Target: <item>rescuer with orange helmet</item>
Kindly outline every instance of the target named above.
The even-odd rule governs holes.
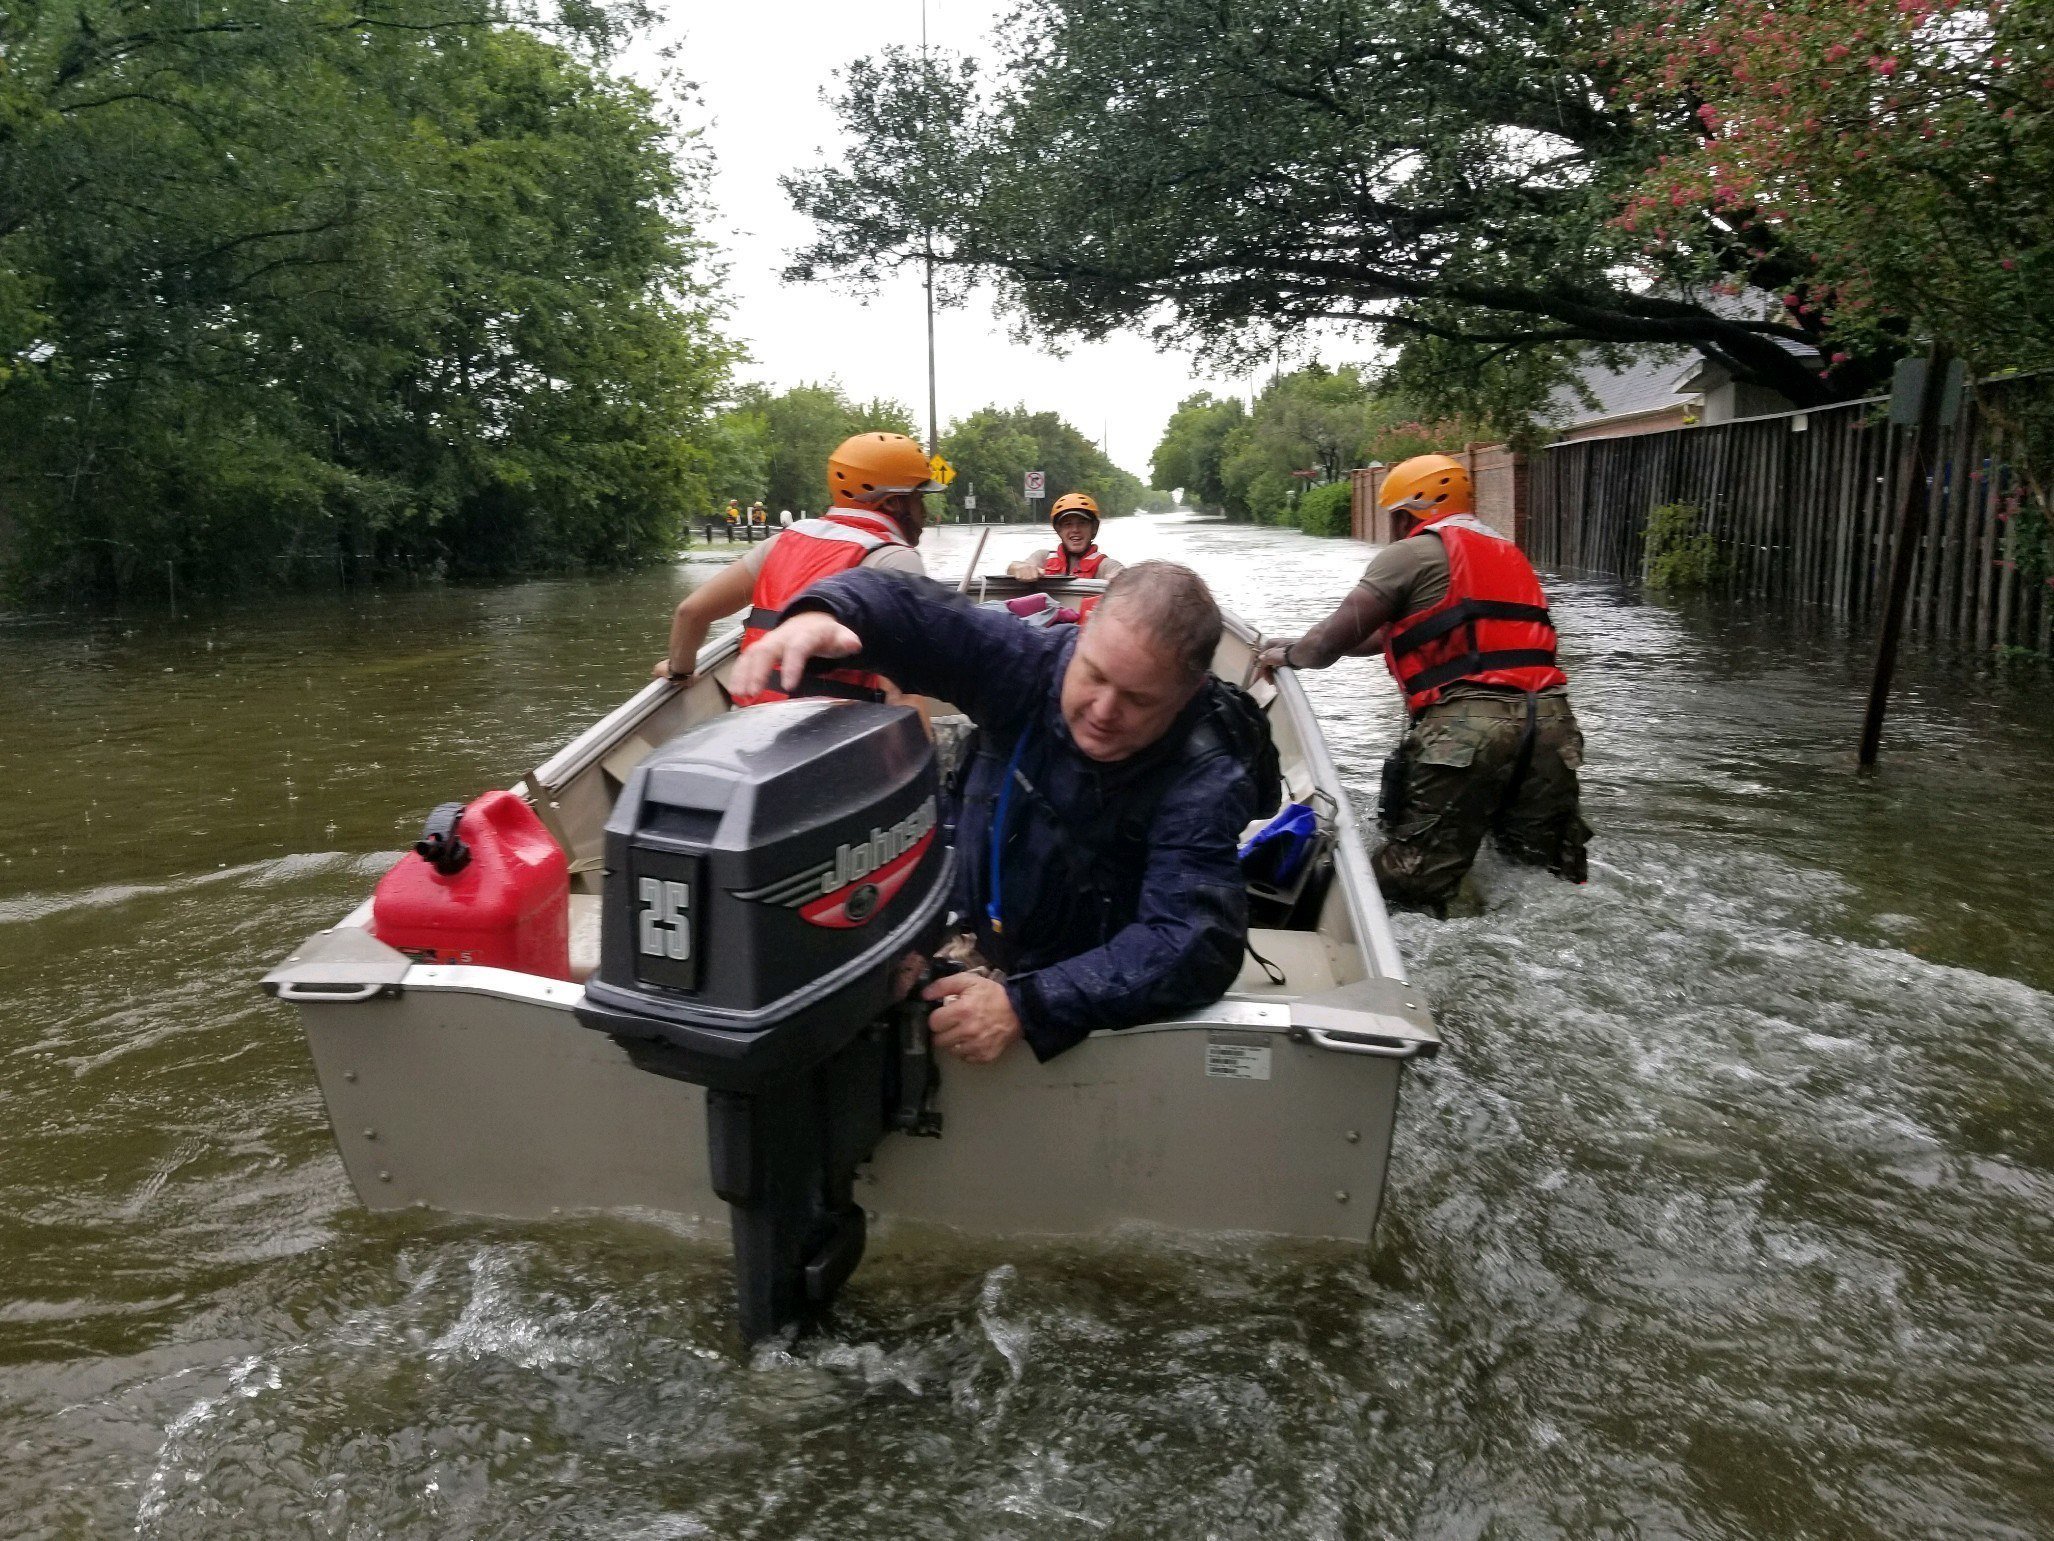
[[[1098,503],[1086,493],[1071,492],[1056,500],[1050,512],[1050,523],[1057,537],[1057,546],[1032,553],[1030,557],[1008,565],[1008,574],[1023,581],[1077,577],[1110,581],[1124,568],[1121,563],[1099,551],[1094,543],[1101,519]]]
[[[859,565],[923,576],[925,568],[915,548],[926,525],[925,495],[943,490],[955,474],[939,456],[930,457],[915,439],[899,433],[867,432],[847,438],[829,457],[826,471],[832,506],[819,518],[802,518],[757,545],[679,603],[673,618],[669,651],[653,670],[657,678],[689,682],[711,622],[747,609],[742,645],[746,648],[777,623],[781,609],[818,579]],[[893,696],[887,681],[864,671],[839,669],[806,679],[800,693],[883,699]],[[736,704],[783,698],[782,692],[766,691]]]
[[[1444,914],[1487,832],[1507,856],[1579,883],[1585,879],[1588,827],[1580,817],[1578,776],[1583,744],[1556,655],[1556,632],[1538,576],[1516,544],[1476,516],[1472,476],[1460,460],[1425,454],[1393,466],[1377,491],[1378,507],[1395,515],[1397,538],[1377,554],[1356,586],[1327,619],[1299,638],[1270,642],[1259,658],[1264,668],[1321,669],[1344,657],[1381,651],[1406,701],[1411,726],[1397,752],[1385,762],[1381,818],[1387,839],[1372,861],[1387,898]]]

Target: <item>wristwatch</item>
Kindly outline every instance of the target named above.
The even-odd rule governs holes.
[[[1295,638],[1294,642],[1286,644],[1283,651],[1283,662],[1284,666],[1295,670],[1297,666],[1292,662],[1292,649],[1295,644]]]

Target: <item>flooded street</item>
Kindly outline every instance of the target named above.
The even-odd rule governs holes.
[[[9,803],[0,900],[0,1537],[864,1537],[2031,1538],[2054,1535],[2054,694],[2049,667],[1907,656],[1876,776],[1852,772],[1870,644],[1817,617],[1649,604],[1609,583],[1550,584],[1588,751],[1591,882],[1580,890],[1484,860],[1461,919],[1396,921],[1448,1047],[1409,1077],[1376,1253],[1141,1237],[1062,1247],[887,1231],[845,1292],[831,1334],[745,1356],[731,1337],[724,1251],[627,1222],[520,1226],[360,1212],[344,1178],[295,1018],[254,984],[294,943],[353,908],[435,803],[511,782],[646,679],[677,595],[716,568],[696,560],[630,578],[280,599],[173,621],[0,617],[0,767]],[[1240,614],[1280,632],[1318,619],[1360,571],[1365,546],[1169,517],[1109,521],[1107,550],[1190,561]],[[1353,661],[1305,680],[1365,818],[1402,710],[1379,662]],[[929,567],[953,578],[976,532],[930,534]],[[1020,527],[993,531],[986,570],[1043,543]]]

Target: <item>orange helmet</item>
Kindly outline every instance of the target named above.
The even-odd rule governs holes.
[[[1073,491],[1056,500],[1049,515],[1051,525],[1055,527],[1066,514],[1079,513],[1088,516],[1095,529],[1101,521],[1100,510],[1094,499],[1087,494]]]
[[[941,492],[953,477],[953,471],[937,455],[932,460],[916,440],[900,433],[868,432],[846,439],[828,458],[828,481],[836,503],[868,508],[893,495]]]
[[[1387,473],[1378,492],[1378,508],[1408,513],[1425,524],[1448,515],[1474,512],[1473,484],[1469,472],[1460,462],[1448,456],[1431,454],[1413,457],[1398,464]]]

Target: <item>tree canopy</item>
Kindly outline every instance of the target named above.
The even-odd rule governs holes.
[[[1942,337],[1984,371],[2042,365],[2054,358],[2054,32],[2054,7],[2001,0],[1663,0],[1605,40],[1622,99],[1633,112],[1692,113],[1697,127],[1688,144],[1646,169],[1618,220],[1652,254],[1716,279],[1724,268],[1719,247],[1737,230],[1767,230],[1808,257],[1780,294],[1786,313],[1838,339],[1825,364],[1834,373],[1911,338]]]
[[[0,11],[0,476],[2,556],[18,585],[51,589],[202,588],[401,568],[488,572],[567,562],[622,563],[673,549],[684,511],[709,499],[717,444],[710,423],[735,351],[719,333],[720,303],[690,217],[700,178],[694,149],[646,91],[605,74],[599,53],[633,18],[630,8],[585,1],[547,34],[491,0],[69,0]]]
[[[1349,469],[1376,461],[1394,463],[1411,455],[1457,448],[1477,431],[1460,420],[1432,420],[1398,387],[1354,365],[1329,369],[1316,361],[1298,370],[1273,376],[1248,411],[1237,397],[1221,399],[1204,392],[1185,399],[1170,419],[1153,458],[1152,473],[1157,483],[1181,488],[1196,505],[1236,518],[1313,527],[1302,516],[1306,493],[1319,487],[1340,485]],[[1316,500],[1318,533],[1344,533],[1329,519],[1333,499]]]
[[[982,408],[952,423],[942,437],[941,452],[956,468],[957,478],[946,498],[951,511],[961,511],[963,498],[974,486],[978,517],[1017,520],[1044,518],[1056,499],[1071,491],[1091,494],[1107,518],[1140,510],[1147,490],[1138,479],[1111,462],[1089,438],[1052,411],[1031,412],[1023,406]],[[1024,474],[1031,470],[1045,471],[1047,496],[1033,505],[1024,496]]]
[[[1791,199],[1681,194],[1674,219],[1625,221],[1652,171],[1715,151],[1729,118],[1703,114],[1720,36],[1794,14],[1823,40],[1843,13],[1889,12],[1891,36],[1921,29],[1946,53],[1930,0],[1591,0],[1578,8],[1509,0],[1252,0],[1222,9],[1169,0],[1025,0],[1001,40],[1005,77],[990,80],[973,60],[889,50],[850,69],[839,109],[853,145],[845,161],[787,179],[818,235],[793,263],[794,275],[872,282],[931,247],[956,286],[990,280],[1027,329],[1058,340],[1138,327],[1163,342],[1240,352],[1323,323],[1363,324],[1401,345],[1400,378],[1439,405],[1508,424],[1535,409],[1572,363],[1634,344],[1688,345],[1804,405],[1871,390],[1905,344],[1904,329],[1860,323],[1830,305],[1800,304],[1765,314],[1720,289],[1802,294],[1819,272],[1821,248],[1856,231],[1801,223]],[[1958,115],[1984,127],[2016,108],[2015,135],[2044,134],[2045,65],[1983,46],[1984,68],[1946,72]],[[1813,128],[1821,154],[1857,158],[1856,106],[1878,114],[1904,149],[1926,140],[1907,101],[1877,87],[1879,60],[1863,89]],[[1846,207],[1910,260],[1946,235],[1925,213],[1857,193]],[[2006,202],[2018,229],[1990,229],[1977,257],[1998,263],[2038,235],[2028,205],[2044,214],[2044,174],[2022,178]],[[1779,66],[1719,88],[1772,96],[1791,81]],[[1985,30],[2027,7],[1984,0]],[[2002,164],[2029,173],[2041,164],[2020,152]]]
[[[725,422],[731,431],[746,437],[756,450],[761,469],[725,495],[743,498],[761,497],[770,509],[818,512],[830,501],[825,465],[831,452],[848,437],[870,430],[915,434],[911,410],[901,403],[882,399],[860,402],[851,399],[836,381],[821,384],[802,384],[778,393],[758,383],[743,388]]]

